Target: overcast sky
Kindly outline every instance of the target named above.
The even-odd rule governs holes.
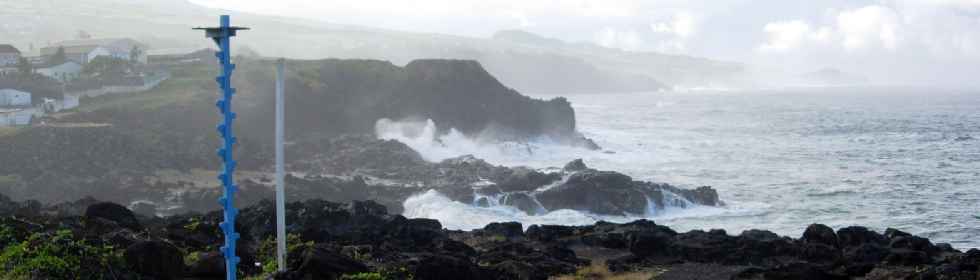
[[[408,31],[440,33],[479,37],[486,37],[501,29],[520,29],[568,41],[584,41],[615,48],[693,55],[787,68],[835,67],[893,79],[928,78],[942,70],[980,71],[980,0],[897,0],[883,1],[861,0],[691,0],[494,0],[368,0],[346,1],[318,0],[190,0],[205,6],[256,13],[307,18],[330,22]],[[961,79],[975,79],[961,73]]]

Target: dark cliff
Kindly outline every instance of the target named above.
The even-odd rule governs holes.
[[[383,118],[395,120],[410,119],[422,120],[432,119],[442,131],[454,128],[466,134],[473,135],[492,129],[497,137],[512,139],[530,138],[544,135],[562,139],[576,136],[574,111],[565,99],[540,100],[525,96],[502,84],[477,62],[462,60],[416,60],[401,68],[388,62],[372,60],[342,60],[330,59],[314,61],[291,61],[287,63],[289,77],[286,83],[288,132],[290,138],[313,136],[332,136],[348,133],[373,133],[375,122]],[[240,88],[251,100],[242,105],[246,123],[245,132],[256,132],[259,138],[271,131],[274,99],[272,94],[273,76],[267,60],[243,64],[244,73]]]

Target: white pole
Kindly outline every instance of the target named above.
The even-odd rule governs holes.
[[[276,125],[275,129],[276,161],[276,196],[277,230],[277,258],[279,271],[286,271],[286,238],[285,224],[284,161],[284,77],[284,59],[279,59],[277,65],[276,94]]]

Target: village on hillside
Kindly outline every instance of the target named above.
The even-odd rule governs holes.
[[[55,113],[76,108],[88,98],[108,94],[118,94],[142,92],[153,88],[170,77],[167,66],[161,63],[148,63],[148,45],[129,38],[110,38],[94,39],[86,38],[51,43],[36,50],[31,46],[29,51],[23,51],[12,45],[0,42],[0,127],[45,125],[45,118]]]

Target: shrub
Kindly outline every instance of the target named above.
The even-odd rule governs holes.
[[[118,278],[111,268],[115,267],[124,267],[123,263],[122,252],[109,245],[101,245],[91,244],[84,240],[77,240],[69,230],[62,230],[53,234],[43,233],[35,233],[22,242],[15,242],[5,248],[0,255],[0,279],[95,279]]]

